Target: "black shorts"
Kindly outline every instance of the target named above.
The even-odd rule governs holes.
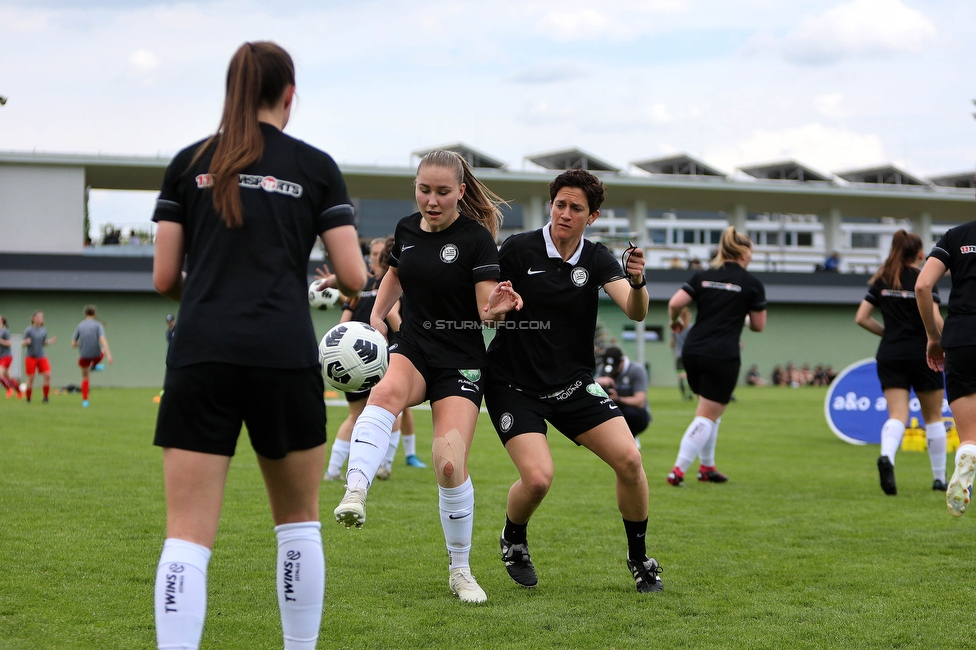
[[[314,448],[326,442],[326,417],[323,397],[324,381],[319,366],[302,369],[272,369],[216,363],[204,363],[178,368],[167,368],[158,414],[154,445],[233,457],[242,423],[246,425],[253,449],[263,457],[274,460],[283,458],[289,452]]]
[[[507,382],[489,379],[486,389],[485,401],[492,422],[503,444],[517,436],[526,433],[547,433],[547,419],[558,431],[578,445],[576,437],[615,417],[622,417],[622,413],[601,387],[590,378],[581,378],[569,386],[545,396],[531,394],[517,388]]]
[[[943,389],[944,382],[942,373],[931,370],[924,359],[886,359],[877,361],[877,374],[883,389],[895,388],[906,389],[913,388],[916,393]]]
[[[348,403],[354,402],[358,401],[367,400],[372,390],[368,389],[364,391],[348,392],[344,392],[345,397]]]
[[[463,397],[471,401],[480,409],[484,390],[484,374],[481,369],[469,369],[437,368],[428,366],[426,359],[420,350],[406,343],[401,339],[395,338],[389,349],[391,354],[399,354],[405,356],[424,378],[426,386],[424,400],[432,403],[446,397],[457,396]]]
[[[945,382],[947,399],[950,404],[957,399],[976,393],[976,346],[964,346],[945,350]]]
[[[741,365],[741,358],[720,358],[684,353],[682,357],[690,388],[696,394],[721,404],[728,404],[736,386]]]

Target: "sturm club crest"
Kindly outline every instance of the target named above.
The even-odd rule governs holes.
[[[587,284],[588,277],[588,273],[586,269],[582,267],[574,267],[571,272],[571,279],[575,286],[582,287]]]
[[[604,390],[599,384],[594,382],[589,384],[586,388],[586,390],[588,393],[597,397],[606,398],[608,397],[607,393]]]
[[[440,251],[440,259],[445,263],[449,264],[455,262],[458,258],[459,253],[457,248],[454,244],[448,243],[443,246]]]
[[[514,422],[514,418],[511,413],[506,412],[501,415],[499,419],[499,428],[503,433],[507,433],[511,428]]]

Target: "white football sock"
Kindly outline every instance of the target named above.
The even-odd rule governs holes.
[[[715,467],[715,453],[718,433],[721,422],[721,416],[715,422],[712,428],[712,432],[707,441],[703,446],[700,452],[700,464],[709,467]]]
[[[927,446],[933,474],[933,478],[945,482],[946,472],[946,460],[947,438],[945,426],[942,421],[938,421],[926,425]]]
[[[711,436],[715,423],[707,418],[697,415],[690,424],[682,438],[677,458],[675,464],[684,473],[699,454]]]
[[[883,426],[881,432],[881,455],[887,456],[894,466],[895,461],[895,455],[902,441],[905,429],[905,423],[893,418],[887,420]]]
[[[348,457],[350,452],[350,441],[336,439],[333,443],[328,466],[327,473],[333,475],[339,474],[343,465]]]
[[[976,444],[972,443],[963,443],[958,447],[956,451],[954,460],[954,464],[958,467],[959,459],[964,452],[968,452],[969,454],[976,455]]]
[[[415,434],[404,434],[401,438],[405,456],[416,455],[416,438]]]
[[[438,486],[440,518],[450,559],[450,569],[469,566],[469,555],[471,546],[473,529],[474,499],[473,485],[470,476],[462,485],[452,488]]]
[[[198,650],[201,641],[206,613],[207,595],[207,570],[211,552],[206,547],[184,540],[169,537],[164,543],[157,569],[155,588],[155,614],[157,646],[160,650]]]
[[[349,488],[368,489],[387,451],[396,415],[380,407],[368,404],[358,418],[352,433],[349,461],[346,477],[346,483]]]
[[[400,443],[401,437],[401,430],[392,431],[389,444],[384,461],[387,466],[392,465],[395,455]]]
[[[284,640],[284,650],[315,650],[320,626],[324,600],[326,570],[319,521],[278,525],[274,528],[278,543],[277,564],[277,590]]]

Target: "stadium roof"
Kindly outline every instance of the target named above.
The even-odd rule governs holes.
[[[951,174],[932,177],[928,177],[930,181],[937,186],[959,188],[976,188],[976,176],[973,171],[968,171],[955,174]]]
[[[875,167],[838,173],[837,176],[849,182],[856,183],[888,185],[917,186],[929,186],[929,182],[924,179],[913,175],[892,165]]]
[[[787,160],[778,162],[744,167],[739,167],[740,171],[759,179],[770,180],[788,180],[802,182],[831,182],[831,178],[793,160]]]
[[[668,157],[632,162],[635,167],[651,173],[681,176],[708,177],[726,178],[726,174],[686,154],[681,154]]]
[[[526,156],[527,160],[546,169],[555,170],[565,170],[579,168],[591,171],[599,171],[618,172],[622,170],[613,165],[577,148],[563,150]]]
[[[616,174],[604,178],[613,206],[629,206],[640,200],[648,206],[679,210],[730,211],[736,205],[746,206],[751,213],[774,212],[793,214],[825,214],[834,208],[846,216],[916,218],[922,213],[928,213],[934,222],[963,222],[972,220],[976,214],[973,194],[931,184],[915,192],[905,192],[889,185],[856,184],[841,186],[830,183],[760,183],[731,178],[719,183],[712,178],[658,174],[652,176]],[[0,165],[36,167],[76,167],[84,169],[87,185],[94,189],[158,191],[170,158],[0,152]],[[382,166],[339,164],[351,197],[378,199],[412,200],[415,169],[405,166]],[[477,176],[508,201],[526,203],[538,199],[547,200],[552,172],[483,169]]]
[[[411,154],[420,158],[431,151],[440,150],[445,150],[457,153],[465,159],[471,167],[482,168],[500,169],[506,167],[506,163],[498,160],[480,151],[461,142],[446,145],[433,147],[415,151]]]

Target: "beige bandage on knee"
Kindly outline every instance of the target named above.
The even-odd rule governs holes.
[[[453,428],[443,436],[434,437],[432,447],[432,452],[436,473],[450,479],[460,468],[464,466],[467,448],[463,438],[457,429]],[[449,464],[453,467],[450,475],[445,474],[445,467]]]

